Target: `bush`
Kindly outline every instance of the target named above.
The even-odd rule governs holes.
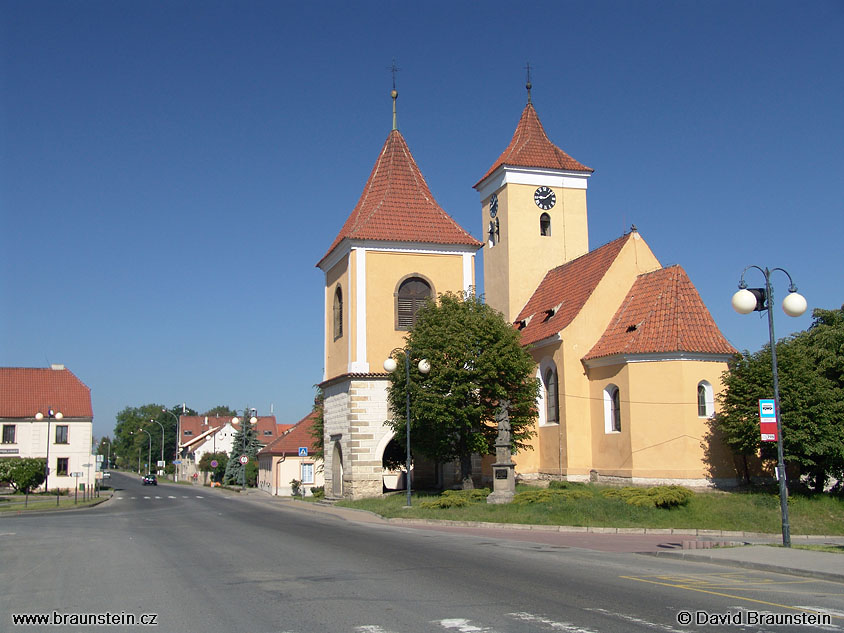
[[[670,508],[688,504],[694,495],[692,491],[682,486],[676,485],[669,485],[650,488],[629,487],[606,489],[601,494],[606,498],[623,500],[628,504],[639,507],[647,507]]]
[[[291,494],[293,497],[300,496],[301,492],[302,480],[292,479],[290,483],[292,490]]]
[[[591,491],[584,487],[560,487],[554,486],[553,488],[549,485],[549,489],[531,490],[518,493],[514,496],[513,503],[524,505],[539,503],[550,503],[556,501],[560,501],[591,498],[593,495]],[[569,482],[551,482],[554,483],[565,484]]]
[[[421,502],[419,507],[428,509],[441,508],[464,507],[472,503],[484,502],[491,491],[485,487],[480,489],[464,490],[449,490],[445,491],[438,497],[432,500]]]
[[[312,494],[315,499],[322,499],[325,497],[324,486],[317,487],[311,487],[310,489]]]
[[[579,488],[584,489],[586,488],[586,484],[579,482],[562,481],[556,480],[552,480],[549,484],[548,488],[552,490],[575,489]]]

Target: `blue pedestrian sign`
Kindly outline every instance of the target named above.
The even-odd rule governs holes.
[[[308,455],[308,448],[306,447],[299,447],[298,450],[298,456],[301,457],[307,457]]]

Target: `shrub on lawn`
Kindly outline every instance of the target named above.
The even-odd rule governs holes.
[[[580,488],[585,490],[586,484],[582,482],[575,482],[567,481],[551,480],[549,484],[548,488],[553,490],[574,489]]]
[[[639,507],[647,507],[670,508],[685,505],[691,500],[695,493],[683,486],[673,485],[649,488],[629,487],[605,489],[601,494],[606,498],[624,500],[627,504]]]
[[[440,496],[435,499],[421,502],[420,507],[429,509],[438,508],[464,507],[472,503],[484,502],[490,493],[490,489],[485,488],[480,489],[466,490],[448,490],[443,492]]]
[[[591,491],[585,488],[556,488],[552,489],[549,485],[549,489],[531,490],[518,493],[513,497],[513,503],[525,505],[540,503],[548,503],[556,501],[581,499],[590,498],[593,496]]]

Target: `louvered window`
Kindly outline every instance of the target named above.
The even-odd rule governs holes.
[[[404,281],[400,286],[397,295],[397,329],[404,330],[410,329],[415,323],[418,310],[424,305],[427,299],[431,297],[431,288],[427,282],[420,278],[416,277],[411,277]]]
[[[541,236],[551,236],[551,220],[549,214],[543,212],[540,217],[540,232]]]

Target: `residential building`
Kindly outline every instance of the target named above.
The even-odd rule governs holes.
[[[63,365],[55,363],[48,368],[0,368],[0,427],[2,434],[0,441],[0,457],[38,458],[47,460],[48,471],[45,484],[51,490],[69,490],[77,487],[92,488],[96,479],[96,457],[92,455],[93,417],[91,390]]]
[[[273,495],[290,496],[293,491],[293,479],[301,482],[300,495],[313,496],[312,488],[325,486],[323,461],[314,457],[317,447],[312,435],[314,423],[318,414],[311,412],[281,435],[258,452],[258,488]]]

